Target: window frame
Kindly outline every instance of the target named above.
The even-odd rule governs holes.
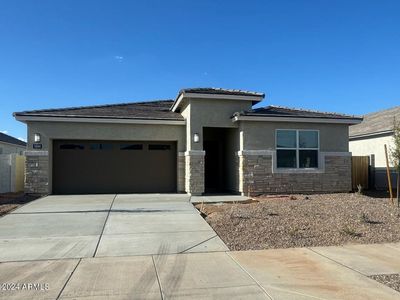
[[[275,166],[277,170],[318,170],[320,167],[320,130],[318,129],[275,129],[275,140],[276,162],[276,166]],[[292,168],[278,167],[277,154],[278,150],[295,150],[296,152],[296,167]],[[278,131],[295,131],[296,133],[296,147],[294,148],[290,148],[278,147]],[[300,165],[300,156],[299,154],[301,150],[310,150],[317,151],[317,167],[309,168],[301,168]],[[317,140],[318,138],[317,148],[300,148],[299,142],[300,138],[300,132],[304,132],[306,131],[317,132]]]

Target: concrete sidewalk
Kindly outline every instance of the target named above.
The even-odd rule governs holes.
[[[399,293],[367,277],[357,270],[363,270],[367,274],[378,274],[382,272],[400,272],[398,257],[400,253],[399,244],[353,246],[262,250],[258,251],[200,253],[143,256],[91,258],[22,262],[9,262],[0,264],[0,282],[8,282],[21,283],[26,282],[48,284],[49,291],[0,291],[0,299],[352,299],[400,299]],[[381,262],[388,262],[382,269]],[[389,269],[390,261],[394,262]]]

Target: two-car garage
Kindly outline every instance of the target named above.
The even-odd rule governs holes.
[[[166,141],[120,141],[68,140],[53,140],[52,179],[52,191],[56,194],[112,193],[164,193],[177,191],[177,147],[176,142]]]

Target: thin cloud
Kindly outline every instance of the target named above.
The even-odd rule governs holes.
[[[0,131],[0,132],[4,134],[8,134],[8,131],[6,130],[2,131]]]
[[[19,137],[16,139],[23,141],[23,142],[27,142],[27,140],[25,138]]]
[[[122,62],[124,59],[124,57],[122,56],[114,56],[114,59],[119,62]]]

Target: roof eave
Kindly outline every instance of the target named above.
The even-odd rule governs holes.
[[[24,123],[29,122],[60,122],[83,123],[107,123],[130,124],[135,124],[174,125],[185,125],[187,121],[183,120],[174,119],[158,118],[127,118],[119,117],[83,116],[52,116],[28,115],[24,115],[14,114],[15,119],[19,121]]]
[[[276,122],[288,122],[311,123],[324,123],[341,124],[345,124],[352,125],[361,123],[363,119],[357,118],[340,118],[308,117],[304,117],[298,116],[294,117],[290,116],[264,116],[234,115],[232,118],[232,122],[243,121],[253,121]]]
[[[372,138],[386,135],[390,135],[393,134],[394,131],[392,130],[383,130],[385,131],[373,132],[357,134],[353,134],[353,136],[350,132],[349,139],[355,139]]]

